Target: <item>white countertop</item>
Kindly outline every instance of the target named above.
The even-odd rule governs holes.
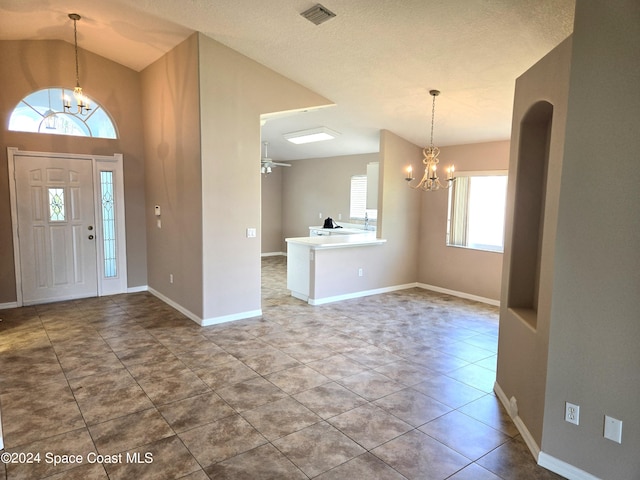
[[[284,239],[286,242],[296,244],[308,246],[312,249],[321,249],[334,248],[353,247],[374,245],[378,245],[386,243],[386,239],[378,239],[375,234],[376,232],[371,231],[367,233],[361,233],[350,235],[321,236],[313,237],[297,237]]]
[[[362,234],[375,233],[376,227],[371,225],[369,230],[365,230],[363,225],[351,224],[344,224],[338,228],[325,228],[322,226],[310,226],[309,229],[314,230],[325,231],[330,233],[347,234]]]

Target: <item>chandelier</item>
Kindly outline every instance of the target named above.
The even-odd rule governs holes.
[[[76,101],[77,107],[77,114],[81,114],[86,115],[91,109],[89,100],[83,93],[82,87],[80,86],[79,77],[78,54],[77,29],[77,21],[81,19],[81,16],[75,13],[72,13],[67,16],[73,20],[74,30],[75,61],[76,85],[74,89],[73,95]],[[71,100],[66,97],[64,99],[64,108],[65,112],[69,112],[71,109]]]
[[[438,156],[440,152],[439,148],[433,145],[433,138],[435,111],[435,99],[441,92],[437,90],[430,90],[429,92],[433,99],[432,107],[431,128],[430,145],[422,150],[424,157],[422,161],[425,166],[424,175],[418,184],[414,186],[409,183],[414,179],[412,166],[409,166],[406,171],[406,175],[405,179],[410,187],[414,189],[420,189],[424,191],[431,191],[448,188],[450,187],[455,179],[454,174],[454,166],[451,166],[446,169],[446,183],[442,183],[439,178],[437,172],[437,168],[439,161]]]

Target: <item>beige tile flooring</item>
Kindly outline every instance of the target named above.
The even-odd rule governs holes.
[[[0,479],[140,479],[144,478],[225,479],[474,479],[548,479],[561,478],[537,466],[492,391],[497,351],[497,310],[493,307],[414,289],[313,307],[289,296],[284,277],[285,257],[268,257],[263,260],[263,317],[202,328],[146,292],[0,311],[0,400],[6,452],[40,454],[40,462],[0,465]],[[57,466],[52,455],[66,455]],[[82,463],[70,462],[77,455]]]

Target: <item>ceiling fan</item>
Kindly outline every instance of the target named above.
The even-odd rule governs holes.
[[[271,158],[268,157],[268,141],[263,142],[264,148],[264,155],[261,159],[261,173],[268,174],[272,172],[272,168],[277,167],[275,166],[289,167],[292,165],[285,163],[274,162]]]

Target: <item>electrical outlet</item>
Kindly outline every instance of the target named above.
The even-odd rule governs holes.
[[[363,277],[363,268],[358,268],[358,275],[359,277]]]
[[[580,407],[577,405],[567,402],[566,401],[565,408],[565,421],[579,426],[579,411]]]
[[[173,274],[170,274],[169,277],[169,283],[172,284],[173,284],[174,281]]]

